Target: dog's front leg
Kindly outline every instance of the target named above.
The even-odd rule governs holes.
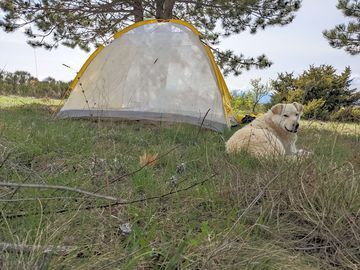
[[[297,150],[297,151],[296,155],[301,156],[307,156],[305,157],[313,155],[313,152],[302,149],[301,149]]]
[[[296,134],[295,136],[290,137],[288,141],[285,141],[284,145],[286,152],[287,155],[295,155],[299,152],[298,151],[295,144],[297,140]]]
[[[289,146],[290,150],[289,148],[290,155],[294,155],[298,154],[299,150],[297,150],[295,143],[296,142],[292,142],[291,144],[290,142],[290,148]]]
[[[304,156],[308,156],[312,155],[312,152],[307,151],[303,149],[297,149],[296,145],[297,137],[294,137],[293,140],[290,141],[288,147],[288,154],[291,155]]]

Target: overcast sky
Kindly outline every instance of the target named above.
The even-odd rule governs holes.
[[[354,80],[353,86],[360,89],[360,56],[351,56],[341,50],[331,48],[322,34],[322,30],[331,28],[338,24],[346,21],[340,10],[336,9],[337,0],[303,0],[302,7],[291,24],[283,27],[277,26],[268,28],[264,31],[260,31],[254,35],[244,33],[224,39],[220,46],[221,49],[231,49],[246,56],[257,56],[264,53],[274,63],[270,68],[262,70],[253,69],[249,71],[244,71],[242,75],[236,77],[230,76],[225,79],[230,89],[247,89],[250,79],[261,78],[265,81],[276,78],[278,72],[293,72],[297,74],[301,73],[311,65],[331,64],[340,72],[347,66],[351,67]],[[23,70],[27,71],[41,79],[50,76],[60,80],[72,80],[82,65],[90,55],[80,50],[61,47],[51,52],[40,48],[34,49],[26,44],[26,39],[23,33],[19,32],[8,34],[0,30],[0,68],[8,71]],[[63,67],[63,63],[71,66],[74,70]]]

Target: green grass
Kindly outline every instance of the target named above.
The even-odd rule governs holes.
[[[108,121],[66,120],[54,119],[48,106],[34,104],[19,106],[0,106],[0,180],[21,183],[65,185],[116,197],[127,202],[147,197],[160,196],[176,189],[180,190],[205,180],[204,184],[163,198],[122,205],[86,210],[87,207],[108,205],[112,202],[63,191],[0,188],[0,206],[1,212],[0,241],[44,246],[51,245],[76,246],[75,250],[65,256],[53,256],[48,269],[315,269],[355,269],[360,266],[360,180],[359,129],[353,124],[345,134],[340,128],[324,128],[319,124],[315,127],[305,122],[299,134],[298,146],[315,152],[312,158],[300,160],[259,160],[245,154],[229,156],[224,153],[224,142],[235,130],[220,134],[185,125],[165,125],[133,122]],[[42,258],[41,248],[27,254],[0,253],[0,269],[34,269]],[[139,157],[145,152],[162,154],[175,149],[162,157],[154,166],[148,166],[111,184],[112,180],[139,169]],[[123,234],[119,226],[130,222],[132,230],[130,234]],[[185,173],[176,174],[176,165],[186,163]],[[173,186],[170,179],[175,174],[178,179],[178,186]],[[20,201],[25,198],[36,198],[29,201]],[[60,210],[70,210],[62,213],[56,213]]]
[[[48,105],[59,105],[61,102],[61,100],[54,99],[44,98],[24,97],[16,96],[4,96],[0,95],[0,108],[15,107],[25,105],[35,104]]]

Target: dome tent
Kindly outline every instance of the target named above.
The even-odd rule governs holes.
[[[105,47],[100,45],[85,63],[70,86],[71,94],[57,116],[64,118],[71,117],[81,118],[86,117],[117,118],[135,120],[151,120],[189,123],[220,131],[230,126],[230,119],[232,118],[231,97],[222,75],[208,46],[203,44],[199,38],[200,34],[192,25],[183,21],[171,19],[172,20],[149,20],[136,23],[115,34],[113,41]]]

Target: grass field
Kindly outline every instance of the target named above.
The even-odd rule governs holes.
[[[60,100],[45,98],[41,99],[32,97],[26,97],[10,96],[6,96],[0,95],[0,108],[15,107],[21,106],[23,105],[38,104],[51,106],[49,105],[58,105],[62,102]]]
[[[51,117],[53,109],[46,105],[36,104],[9,107],[0,105],[0,182],[63,185],[118,198],[117,202],[68,191],[52,189],[16,188],[0,187],[0,207],[1,211],[0,242],[37,246],[28,253],[0,253],[0,269],[34,269],[44,262],[43,250],[50,245],[74,247],[68,254],[51,256],[48,269],[360,269],[360,146],[358,126],[331,123],[305,122],[300,132],[298,146],[315,152],[311,158],[299,160],[258,160],[244,153],[234,156],[224,154],[224,141],[230,137],[234,130],[220,134],[185,125],[154,125],[135,122],[70,120],[59,120]],[[139,157],[145,153],[158,154],[158,160],[149,166],[139,167]],[[180,174],[177,169],[183,162],[185,167]]]

